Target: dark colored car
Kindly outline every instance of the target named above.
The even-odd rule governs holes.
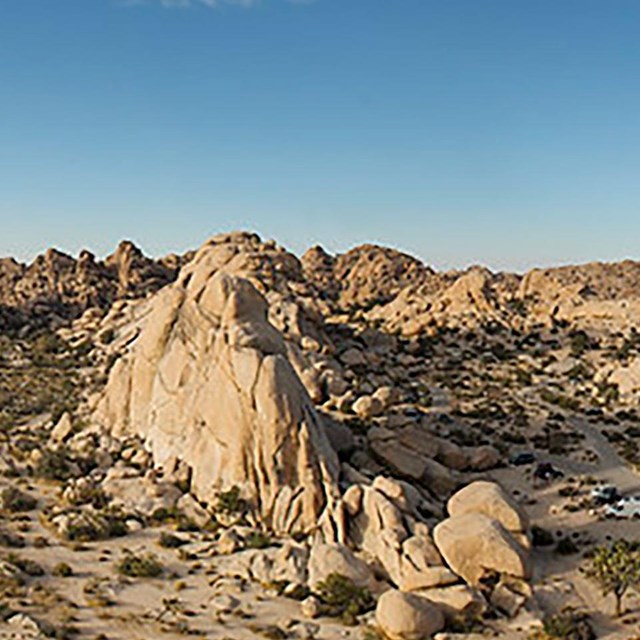
[[[533,476],[534,478],[547,481],[552,480],[563,478],[565,474],[560,470],[554,467],[551,463],[544,462],[538,464],[534,472]]]
[[[611,485],[606,485],[593,488],[591,492],[591,496],[595,504],[598,505],[612,504],[618,501],[621,497],[616,487]]]
[[[530,452],[521,452],[513,455],[510,459],[510,464],[517,466],[527,465],[535,463],[536,458],[535,454]]]

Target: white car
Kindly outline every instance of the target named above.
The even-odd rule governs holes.
[[[627,519],[634,518],[640,518],[640,496],[632,496],[622,498],[615,503],[607,506],[604,511],[604,515],[607,517]]]

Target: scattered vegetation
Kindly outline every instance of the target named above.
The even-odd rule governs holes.
[[[597,582],[604,596],[613,594],[615,601],[615,614],[619,617],[622,613],[623,598],[629,589],[637,589],[640,585],[640,545],[636,543],[631,543],[623,539],[617,541],[610,546],[600,546],[592,551],[589,564],[584,573]]]
[[[530,640],[550,640],[554,639],[563,640],[595,640],[596,636],[587,613],[577,611],[572,608],[567,608],[559,613],[545,618],[543,622],[543,626],[542,630],[537,630],[530,635]]]
[[[116,569],[119,574],[129,577],[153,578],[161,576],[164,571],[164,567],[153,553],[148,553],[137,555],[130,551],[125,551],[124,555],[116,565]]]

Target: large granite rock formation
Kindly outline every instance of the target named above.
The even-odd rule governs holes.
[[[143,437],[157,466],[171,466],[177,458],[192,468],[191,490],[199,499],[212,502],[219,493],[237,485],[259,519],[277,532],[309,531],[317,525],[319,516],[337,493],[338,462],[308,394],[287,357],[287,347],[281,333],[267,321],[268,307],[264,297],[249,280],[235,275],[250,257],[238,250],[235,236],[224,236],[207,243],[181,272],[176,283],[164,289],[151,301],[148,315],[129,353],[116,362],[95,415],[96,421],[118,435],[129,433]]]

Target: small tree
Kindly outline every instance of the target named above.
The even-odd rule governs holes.
[[[619,540],[609,547],[602,546],[595,549],[591,558],[591,563],[585,572],[587,576],[595,580],[599,585],[604,595],[613,594],[616,601],[616,616],[620,616],[622,612],[622,599],[629,588],[637,588],[640,584],[640,550],[637,544],[632,544],[625,540]]]

